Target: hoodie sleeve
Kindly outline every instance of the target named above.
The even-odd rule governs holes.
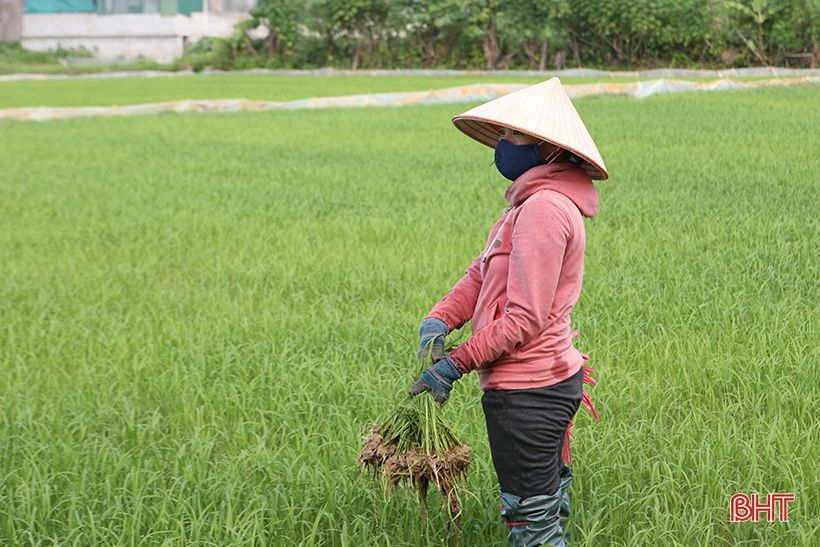
[[[502,315],[474,334],[469,340],[453,351],[450,355],[463,371],[469,371],[497,360],[502,354],[511,352],[516,346],[527,343],[547,326],[562,266],[564,254],[571,238],[572,230],[570,222],[562,209],[541,193],[527,200],[524,204],[513,229],[507,286],[507,301]]]
[[[464,275],[449,292],[446,296],[433,307],[428,316],[444,321],[451,331],[461,328],[473,315],[482,283],[479,267],[482,255],[478,255],[466,270]]]

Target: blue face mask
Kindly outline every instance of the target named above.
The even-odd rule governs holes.
[[[515,180],[531,168],[547,162],[540,155],[538,151],[538,144],[522,144],[516,145],[507,140],[502,138],[498,142],[495,148],[495,163],[498,170],[503,176],[510,180]]]

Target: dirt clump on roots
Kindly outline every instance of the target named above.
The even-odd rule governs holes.
[[[458,524],[462,509],[458,493],[458,486],[464,482],[470,462],[470,446],[455,443],[443,450],[429,452],[418,446],[411,446],[401,451],[399,439],[385,440],[381,433],[381,426],[374,424],[359,457],[359,463],[362,467],[371,469],[376,474],[382,473],[392,486],[408,485],[415,489],[421,501],[425,503],[428,490],[431,484],[440,492],[447,505],[451,518]]]

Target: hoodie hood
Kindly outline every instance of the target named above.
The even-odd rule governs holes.
[[[569,163],[552,163],[535,166],[516,179],[505,191],[505,197],[510,204],[517,207],[536,192],[545,189],[553,190],[569,198],[578,208],[584,217],[593,217],[598,211],[599,196],[597,191],[585,169]]]

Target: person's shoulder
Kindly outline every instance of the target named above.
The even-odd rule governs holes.
[[[573,213],[577,208],[570,198],[557,191],[545,188],[537,191],[522,204],[522,215],[526,211],[528,215],[532,215],[544,217],[558,217],[567,224],[571,224],[571,217]]]

